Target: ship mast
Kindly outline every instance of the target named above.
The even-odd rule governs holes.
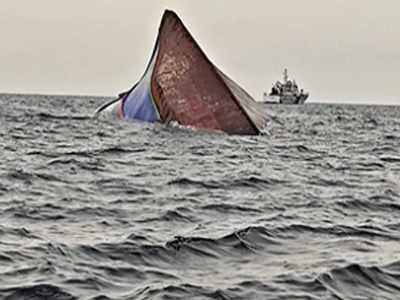
[[[284,83],[285,85],[288,81],[288,73],[287,68],[285,68],[283,73],[283,77]]]

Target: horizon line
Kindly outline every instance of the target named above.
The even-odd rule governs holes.
[[[364,101],[359,98],[361,101],[358,101],[353,98],[348,101],[340,101],[333,100],[333,102],[330,98],[326,98],[312,99],[312,98],[304,104],[334,104],[365,105],[388,106],[399,106],[400,102],[398,103],[392,101],[380,103],[376,103],[376,100]],[[0,95],[17,95],[40,96],[52,96],[75,97],[83,97],[106,98],[115,98],[119,95],[110,95],[88,94],[81,94],[59,93],[53,93],[31,92],[4,92],[0,91]],[[345,97],[339,97],[342,98],[347,98]],[[263,102],[258,102],[261,103]]]

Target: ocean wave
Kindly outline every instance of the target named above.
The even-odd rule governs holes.
[[[327,289],[342,298],[348,298],[353,299],[363,297],[366,299],[396,299],[397,295],[400,291],[400,273],[389,272],[383,268],[375,266],[366,266],[358,264],[351,264],[340,268],[335,268],[326,273],[320,275],[317,280],[323,284]]]
[[[54,119],[59,120],[70,120],[74,121],[74,120],[78,121],[87,120],[91,120],[91,116],[73,115],[65,115],[55,114],[47,112],[40,112],[33,115],[33,117],[37,117],[42,120],[50,120],[50,121]]]
[[[261,178],[257,176],[249,176],[242,178],[225,179],[217,180],[211,180],[201,181],[188,178],[180,178],[172,180],[168,182],[169,185],[190,186],[198,186],[209,189],[218,189],[241,188],[251,188],[262,189],[266,188],[270,186],[279,185],[287,182],[284,180],[273,178]]]
[[[315,234],[330,235],[340,237],[351,237],[378,238],[390,240],[399,240],[400,236],[396,235],[393,235],[393,233],[379,226],[367,225],[348,226],[346,225],[318,226],[312,226],[304,224],[292,224],[288,225],[275,228],[271,231],[278,237],[283,238],[294,238],[300,233],[310,233]]]
[[[231,203],[216,203],[214,204],[209,204],[201,206],[202,211],[203,210],[216,212],[215,211],[222,213],[222,214],[227,213],[239,213],[243,214],[250,213],[262,213],[262,210],[259,209],[246,206],[230,204]]]
[[[183,212],[178,209],[173,209],[175,210],[169,210],[164,213],[159,217],[153,217],[141,219],[136,221],[137,222],[141,223],[158,222],[187,222],[192,223],[196,222],[197,219],[193,216],[188,215],[188,214]]]
[[[12,287],[4,289],[5,288],[0,288],[0,295],[2,294],[5,300],[77,300],[78,298],[67,292],[57,286],[49,284],[35,284],[37,285],[24,286]]]
[[[35,235],[25,227],[17,228],[12,227],[4,226],[0,224],[0,236],[12,236],[18,239],[24,238],[31,239],[39,239],[41,238]]]

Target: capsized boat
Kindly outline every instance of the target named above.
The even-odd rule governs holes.
[[[283,83],[277,81],[273,86],[269,94],[265,92],[263,96],[263,100],[265,103],[278,104],[278,103],[283,104],[304,104],[307,99],[309,94],[303,91],[304,90],[299,88],[295,80],[290,80],[289,78],[287,69],[285,67],[283,75]]]
[[[163,15],[156,42],[150,61],[142,78],[129,90],[121,94],[114,100],[103,105],[96,111],[96,115],[108,113],[120,119],[131,120],[139,120],[149,122],[176,123],[180,125],[207,131],[220,131],[230,134],[239,134],[252,135],[259,134],[266,123],[266,116],[263,112],[263,108],[243,89],[214,65],[206,56],[179,18],[174,12],[166,10]]]

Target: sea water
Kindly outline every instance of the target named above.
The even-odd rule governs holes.
[[[20,95],[7,94],[0,97],[0,299],[60,299],[126,300],[131,299],[400,299],[400,107],[308,103],[301,106],[269,105],[264,107],[269,120],[265,135],[258,136],[233,136],[207,133],[156,124],[91,119],[94,110],[107,100],[99,97]]]

